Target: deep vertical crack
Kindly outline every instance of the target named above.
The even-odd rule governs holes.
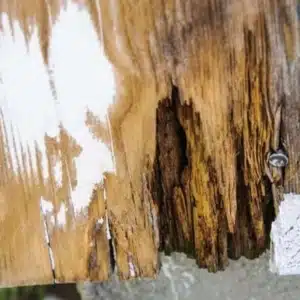
[[[187,221],[185,216],[187,204],[186,201],[191,201],[186,199],[183,187],[181,182],[182,174],[188,164],[188,160],[186,153],[187,142],[184,129],[182,127],[178,118],[177,111],[180,105],[179,92],[177,87],[173,86],[172,89],[171,97],[167,98],[160,102],[157,109],[156,128],[156,155],[154,169],[155,179],[152,188],[152,197],[158,201],[159,217],[160,249],[168,253],[175,251],[183,251],[186,247],[186,232],[183,223]]]

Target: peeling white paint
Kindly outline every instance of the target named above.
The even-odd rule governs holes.
[[[50,246],[49,247],[49,253],[51,266],[52,270],[55,270],[55,265],[53,252]]]
[[[97,224],[102,225],[104,222],[104,220],[102,216],[101,218],[97,220]]]
[[[80,156],[75,159],[77,174],[77,187],[70,192],[75,212],[80,213],[87,207],[95,184],[101,180],[104,171],[114,171],[113,157],[107,146],[94,138],[85,123],[87,109],[106,123],[107,119],[107,108],[113,100],[115,93],[115,81],[112,67],[104,53],[87,11],[81,10],[73,3],[68,3],[67,9],[62,11],[53,29],[50,45],[50,64],[57,94],[57,100],[54,99],[50,88],[47,70],[43,62],[38,39],[37,29],[35,27],[27,50],[24,38],[18,23],[14,22],[15,38],[10,33],[8,17],[3,15],[3,31],[0,36],[0,71],[1,75],[0,106],[9,130],[12,124],[12,129],[17,138],[17,154],[13,156],[13,167],[17,173],[17,159],[21,157],[19,144],[28,145],[33,153],[35,141],[42,154],[42,164],[43,174],[46,179],[49,175],[44,142],[45,133],[52,137],[58,136],[59,130],[58,124],[62,122],[63,126],[82,148]],[[57,163],[54,169],[54,173],[57,185],[62,185],[61,164]],[[9,132],[8,147],[13,148],[12,133]],[[33,163],[36,168],[35,155],[32,155]]]
[[[55,219],[54,215],[51,215],[50,218],[50,222],[54,227],[55,223]]]
[[[49,255],[50,263],[52,270],[56,269],[55,268],[55,266],[53,252],[50,245],[50,240],[49,233],[46,220],[44,215],[47,214],[52,214],[53,210],[53,208],[52,203],[49,202],[41,198],[41,202],[40,209],[41,207],[41,212],[43,215],[42,220],[44,229],[44,233],[45,241],[47,245]],[[54,222],[54,216],[52,215],[50,216],[51,222],[55,223]]]
[[[48,246],[50,241],[45,215],[52,214],[53,210],[53,204],[47,201],[41,197],[40,203],[40,207],[42,216],[42,220],[44,229],[44,234],[45,240],[47,244]],[[52,215],[51,217],[53,217]]]
[[[284,201],[280,203],[278,216],[272,225],[271,233],[272,247],[272,253],[270,261],[270,270],[279,274],[280,275],[293,275],[300,274],[300,195],[294,194],[284,194]]]
[[[48,245],[50,241],[48,232],[46,222],[43,218],[44,233],[45,240]]]
[[[107,198],[106,190],[104,187],[103,192],[103,197],[106,202]]]
[[[106,123],[106,114],[108,106],[113,100],[115,92],[115,85],[112,67],[103,53],[101,49],[97,35],[92,25],[88,12],[85,10],[79,11],[75,5],[70,3],[67,10],[62,12],[53,30],[51,43],[50,60],[53,67],[53,71],[58,99],[57,107],[59,118],[66,129],[82,148],[82,152],[76,160],[77,176],[78,185],[71,193],[71,197],[74,205],[75,211],[79,212],[89,204],[91,195],[94,185],[102,179],[102,175],[104,171],[113,171],[112,155],[106,146],[94,138],[85,124],[86,118],[86,113],[88,109]]]
[[[66,223],[66,214],[67,210],[65,205],[63,202],[60,207],[59,212],[57,214],[57,223],[59,227],[63,227]]]
[[[40,203],[41,209],[44,215],[49,214],[47,213],[52,213],[53,211],[53,204],[49,201],[46,200],[42,197],[41,196]]]
[[[36,141],[40,150],[43,154],[42,161],[42,166],[44,177],[48,175],[47,163],[45,155],[44,134],[46,133],[54,137],[58,132],[58,122],[52,97],[49,87],[47,74],[44,66],[39,44],[38,40],[37,29],[35,28],[27,50],[24,37],[18,23],[14,21],[14,27],[15,37],[13,38],[10,33],[8,17],[4,13],[3,18],[3,31],[0,35],[0,70],[2,81],[0,91],[0,105],[8,131],[8,147],[13,150],[12,130],[16,135],[18,146],[18,151],[17,155],[12,155],[13,165],[14,171],[17,172],[17,156],[19,160],[21,156],[19,144],[28,145],[30,150],[34,152],[34,142]],[[36,167],[35,155],[32,155],[33,167]]]
[[[57,161],[54,167],[54,175],[56,183],[58,186],[62,186],[62,165],[60,161]]]
[[[129,260],[129,272],[131,277],[135,277],[136,276],[134,264],[132,262],[130,258]]]
[[[106,223],[106,231],[107,239],[110,240],[111,239],[111,235],[109,226],[108,215],[107,211],[106,210],[106,215],[105,219]]]

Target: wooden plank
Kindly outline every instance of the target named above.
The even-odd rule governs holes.
[[[283,173],[276,168],[267,173],[267,154],[284,146],[279,128],[283,110],[283,134],[290,156],[290,164],[286,174],[286,191],[298,191],[298,177],[289,182],[293,170],[298,170],[297,138],[298,106],[297,78],[298,24],[296,20],[296,1],[274,0],[189,1],[157,0],[137,2],[133,0],[115,1],[114,5],[106,1],[96,1],[87,6],[95,31],[90,40],[100,39],[113,67],[117,86],[115,100],[108,113],[109,123],[100,119],[99,114],[108,108],[102,106],[103,93],[109,89],[104,85],[94,103],[85,102],[87,89],[80,89],[93,72],[86,68],[92,55],[83,56],[76,44],[64,53],[77,53],[76,66],[68,54],[64,56],[65,63],[55,61],[54,78],[51,72],[51,60],[60,56],[59,42],[52,42],[58,34],[57,27],[52,27],[59,11],[56,1],[29,1],[27,5],[16,6],[8,1],[1,0],[2,11],[9,12],[11,22],[16,19],[21,20],[23,35],[30,38],[28,20],[33,16],[38,28],[41,56],[48,71],[53,92],[56,128],[55,133],[47,133],[44,141],[35,148],[37,167],[34,173],[39,182],[39,195],[52,207],[45,216],[55,267],[55,279],[59,281],[71,281],[88,279],[103,280],[108,278],[115,261],[119,277],[123,279],[138,276],[155,276],[159,268],[158,251],[183,251],[196,258],[199,266],[214,271],[226,268],[229,258],[238,258],[243,255],[253,259],[268,246],[270,225],[283,191]],[[114,154],[114,169],[102,176],[100,141]],[[67,83],[61,75],[66,69],[73,70],[73,85],[69,90],[77,90],[77,96],[63,90]],[[74,36],[67,32],[63,37],[70,45],[82,26],[79,21],[70,27]],[[103,83],[112,74],[108,70],[105,76],[98,75],[96,82]],[[88,207],[80,207],[78,199],[86,203]],[[21,171],[21,178],[32,177]],[[111,236],[109,242],[106,235],[109,230]],[[82,37],[76,38],[84,45]],[[45,159],[47,170],[42,166]],[[8,203],[7,194],[3,202]],[[27,140],[22,145],[27,148]]]
[[[56,282],[73,282],[81,280],[107,280],[111,272],[111,253],[109,243],[109,233],[106,209],[106,202],[101,185],[103,179],[102,172],[111,165],[111,157],[105,145],[97,139],[97,132],[107,125],[98,118],[105,116],[105,106],[110,92],[92,92],[93,84],[99,86],[96,81],[86,82],[85,75],[90,71],[105,79],[105,88],[110,84],[107,69],[101,73],[104,58],[100,59],[100,69],[86,69],[96,66],[93,53],[88,53],[86,59],[78,67],[84,73],[71,77],[74,64],[78,58],[75,50],[70,58],[56,59],[56,68],[63,76],[65,71],[72,71],[67,74],[71,80],[66,84],[65,79],[60,76],[55,82],[50,69],[43,64],[48,63],[47,49],[40,50],[37,36],[33,35],[32,40],[28,45],[30,53],[24,58],[21,53],[26,53],[26,45],[19,30],[15,26],[15,37],[18,43],[4,39],[4,43],[1,64],[2,85],[0,106],[3,112],[2,133],[1,163],[3,166],[1,170],[1,203],[3,210],[1,221],[1,261],[4,267],[0,271],[1,284],[6,285],[42,284]],[[61,19],[68,25],[72,25],[79,36],[82,28],[87,25],[89,30],[85,36],[90,49],[98,54],[99,44],[87,14],[81,14],[81,20],[75,23],[61,15]],[[80,39],[70,40],[63,45],[57,42],[65,32],[59,29],[52,34],[52,59],[57,54],[61,57],[61,47],[71,47]],[[12,78],[18,85],[11,89]],[[99,96],[106,100],[99,104]],[[40,87],[35,91],[35,81]],[[77,55],[83,55],[80,49]],[[32,77],[26,75],[31,71]],[[20,222],[20,226],[12,227]],[[7,246],[2,246],[7,240]],[[61,97],[57,98],[58,92]]]
[[[56,144],[53,137],[46,142],[48,157],[53,171],[58,161],[62,167],[60,171],[63,179],[61,183],[55,182],[52,186],[53,197],[51,202],[56,204],[59,209],[57,210],[55,223],[53,223],[53,215],[47,216],[47,225],[51,248],[53,252],[55,278],[56,282],[71,282],[90,279],[93,280],[107,280],[110,273],[110,257],[109,242],[107,236],[106,208],[102,189],[95,184],[91,191],[91,195],[79,195],[86,197],[87,202],[91,196],[90,205],[81,211],[75,211],[70,193],[76,189],[77,185],[83,183],[77,182],[79,177],[76,173],[74,157],[80,156],[80,151],[75,151],[81,148],[62,128]],[[58,151],[54,155],[53,147]],[[100,167],[96,165],[95,168]]]
[[[48,247],[46,243],[39,202],[41,193],[37,176],[32,171],[33,166],[31,159],[32,153],[27,151],[26,147],[22,148],[21,157],[8,141],[8,134],[12,140],[16,138],[11,130],[8,122],[5,122],[3,115],[1,115],[0,130],[1,147],[0,156],[1,173],[0,196],[1,213],[0,224],[0,282],[1,286],[48,284],[53,282],[52,271],[49,254]],[[19,147],[23,147],[15,140],[14,146]],[[12,160],[17,161],[17,166],[12,164]]]

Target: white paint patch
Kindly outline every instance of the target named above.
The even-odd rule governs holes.
[[[47,245],[49,255],[50,263],[52,270],[56,269],[55,268],[55,266],[53,252],[50,245],[50,241],[49,232],[47,226],[46,219],[44,218],[42,218],[42,220],[44,228],[44,233],[45,241]],[[52,205],[52,204],[47,201],[46,201],[43,199],[41,199],[41,210],[42,214],[52,213],[53,208]],[[54,217],[55,216],[51,215],[51,223],[53,217],[53,223],[54,221]],[[44,204],[44,209],[43,211],[43,206]],[[50,203],[51,205],[49,205]],[[42,204],[43,202],[43,205]]]
[[[47,213],[52,213],[53,211],[53,204],[50,202],[46,200],[42,197],[41,196],[40,203],[41,209],[44,215],[49,214]]]
[[[10,33],[8,17],[3,14],[3,32],[0,33],[0,72],[1,76],[0,101],[0,105],[8,131],[8,143],[9,149],[13,149],[12,131],[14,132],[18,146],[16,155],[12,155],[14,172],[17,172],[17,158],[20,159],[21,155],[19,146],[21,142],[24,146],[28,144],[30,150],[34,153],[34,142],[36,141],[40,150],[43,155],[42,160],[42,166],[44,177],[48,176],[47,164],[45,155],[44,134],[46,133],[51,136],[57,135],[58,131],[58,120],[55,112],[55,108],[48,82],[48,78],[42,57],[38,40],[37,29],[33,29],[33,34],[27,50],[23,34],[17,22],[14,22],[15,39]],[[33,166],[36,167],[35,155],[32,154]]]
[[[71,192],[71,197],[74,205],[75,211],[79,212],[88,205],[94,185],[102,179],[102,175],[104,171],[113,171],[112,155],[105,145],[94,139],[88,128],[85,124],[87,110],[91,111],[105,123],[107,118],[106,114],[108,106],[113,100],[115,93],[115,85],[112,67],[103,53],[95,31],[92,25],[88,12],[84,10],[79,11],[75,4],[69,3],[67,11],[62,11],[57,23],[53,29],[51,44],[50,60],[53,67],[53,71],[58,99],[57,107],[59,118],[62,122],[65,128],[83,149],[81,155],[76,159],[77,177],[78,186]]]
[[[50,246],[49,247],[49,253],[51,266],[52,270],[55,270],[55,265],[53,252]]]
[[[58,186],[62,186],[62,166],[61,161],[57,161],[54,167],[54,174],[55,180]]]
[[[108,215],[106,210],[105,222],[106,220],[106,231],[107,239],[110,240],[111,239],[111,235],[109,226]]]
[[[103,197],[106,202],[107,198],[106,190],[104,187],[103,192]]]
[[[37,32],[35,27],[27,52],[26,44],[21,30],[17,22],[14,23],[15,39],[11,36],[8,17],[3,15],[3,31],[0,36],[0,72],[1,76],[0,105],[8,130],[12,124],[12,130],[17,138],[17,153],[13,158],[13,167],[16,173],[18,169],[18,160],[21,156],[20,149],[20,142],[24,145],[28,144],[32,153],[36,142],[42,154],[42,167],[45,180],[49,175],[45,152],[44,137],[45,133],[52,137],[58,136],[59,130],[58,125],[60,121],[67,131],[83,149],[79,157],[75,159],[77,174],[77,187],[71,191],[71,197],[75,211],[80,214],[89,203],[94,185],[100,181],[104,171],[114,171],[112,154],[104,144],[94,138],[86,125],[86,110],[90,111],[106,124],[107,118],[107,108],[113,100],[115,93],[115,84],[112,66],[104,54],[87,11],[81,10],[73,3],[68,3],[67,9],[62,11],[53,30],[50,48],[50,68],[52,72],[57,95],[56,101],[51,92],[47,70],[43,63]],[[55,167],[54,172],[57,184],[61,186],[61,166],[59,162]],[[12,132],[9,131],[8,147],[13,148]],[[35,155],[32,155],[34,167],[36,167]]]
[[[50,222],[54,227],[55,223],[55,219],[54,215],[51,215],[50,218]]]
[[[279,213],[275,221],[273,222],[271,231],[272,249],[272,254],[270,260],[270,270],[279,274],[280,275],[293,275],[300,274],[300,195],[292,194],[284,194],[284,201],[280,203],[279,209]]]
[[[128,263],[129,265],[129,271],[130,277],[135,277],[135,274],[134,265],[131,260],[130,258]]]
[[[45,240],[47,244],[48,246],[50,241],[48,232],[47,227],[46,221],[43,219],[44,232]]]
[[[97,224],[102,225],[104,222],[104,220],[102,216],[101,218],[97,220]]]
[[[63,227],[66,223],[66,214],[67,210],[65,205],[63,202],[60,207],[60,209],[58,213],[57,214],[57,223],[59,227]]]

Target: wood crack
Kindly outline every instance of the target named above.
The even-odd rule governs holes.
[[[53,251],[51,246],[50,237],[49,231],[47,223],[46,216],[43,215],[43,212],[41,212],[42,220],[44,225],[45,235],[45,240],[47,244],[49,256],[50,263],[52,271],[53,283],[57,283],[57,278],[55,270],[55,264]]]
[[[170,99],[166,99],[159,104],[157,111],[157,150],[157,154],[155,170],[156,191],[154,193],[153,198],[158,200],[158,207],[162,217],[159,219],[161,248],[169,253],[178,250],[187,252],[189,248],[193,248],[192,235],[191,231],[192,227],[190,223],[191,211],[191,201],[187,197],[182,181],[188,181],[186,169],[188,165],[188,159],[186,155],[186,140],[185,133],[177,117],[177,107],[179,104],[179,97],[177,88],[175,86],[172,91],[172,95]]]

